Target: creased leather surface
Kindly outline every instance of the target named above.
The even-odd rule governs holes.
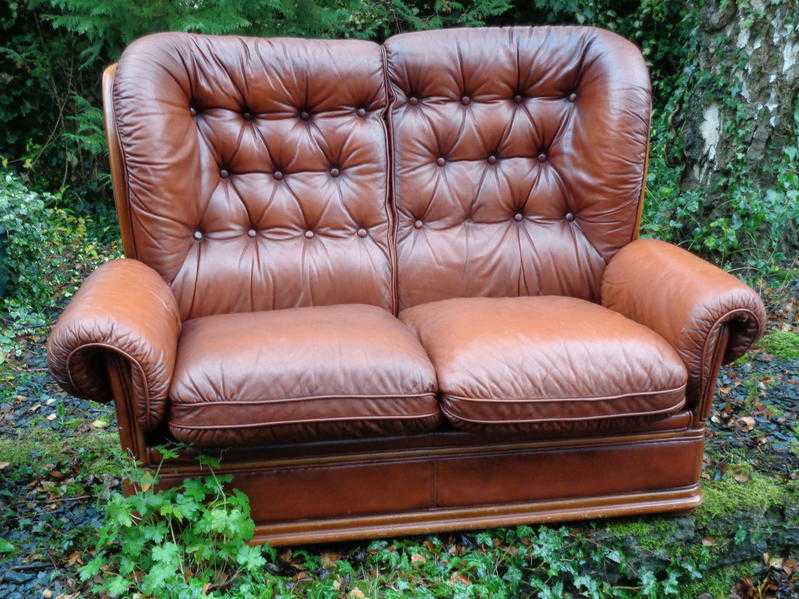
[[[521,27],[430,31],[401,34],[385,42],[390,89],[394,98],[390,111],[393,151],[394,200],[398,211],[398,288],[400,308],[451,297],[482,296],[563,295],[597,300],[604,263],[634,237],[645,167],[651,95],[647,69],[637,47],[613,33],[587,27]]]
[[[366,305],[336,305],[206,317],[185,322],[172,386],[169,428],[177,439],[209,446],[414,433],[434,430],[441,419],[436,397],[436,381],[433,366],[413,333],[386,310]]]
[[[643,239],[633,242],[620,251],[607,267],[602,281],[602,305],[647,326],[661,335],[675,348],[688,369],[687,399],[692,406],[698,403],[710,380],[713,356],[721,325],[726,323],[730,328],[730,339],[724,361],[728,363],[746,352],[762,335],[765,327],[766,315],[762,301],[752,289],[728,273],[680,248],[658,240]]]
[[[88,277],[53,327],[48,342],[48,364],[53,377],[68,393],[91,400],[103,402],[110,400],[111,396],[102,358],[104,352],[112,350],[130,362],[135,416],[145,432],[156,428],[165,415],[168,391],[175,362],[176,350],[181,324],[174,295],[157,273],[139,261],[128,258],[105,263]]]
[[[386,93],[380,46],[367,41],[223,37],[170,33],[143,37],[129,46],[120,60],[114,84],[114,111],[124,161],[136,257],[152,267],[171,283],[184,319],[213,314],[339,303],[366,303],[393,309],[389,211],[387,205],[387,135],[383,116]]]
[[[470,298],[443,300],[406,309],[399,318],[415,329],[436,370],[443,411],[455,426],[486,427],[508,425],[516,432],[531,424],[530,430],[558,431],[568,427],[570,422],[626,417],[650,417],[675,413],[684,403],[685,369],[679,357],[665,340],[645,327],[593,303],[574,298],[541,296],[512,298]]]

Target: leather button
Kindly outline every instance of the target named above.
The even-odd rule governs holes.
[[[408,100],[409,104],[416,106],[419,102],[419,100],[417,97],[413,96],[410,96]]]
[[[203,233],[199,230],[195,230],[193,233],[193,238],[196,240],[202,240],[203,236]]]
[[[461,99],[461,103],[464,105],[469,105],[471,101],[471,99],[467,96],[463,96]]]
[[[196,116],[197,114],[197,110],[192,106],[188,108],[191,115],[192,116]]]
[[[367,230],[365,228],[361,228],[357,230],[357,235],[362,238],[366,237],[368,234]]]
[[[445,166],[446,162],[446,161],[443,157],[439,157],[436,161],[437,165],[441,167]]]
[[[304,234],[304,236],[308,239],[310,239],[314,237],[314,232],[310,230],[306,230]]]
[[[223,178],[228,178],[230,174],[226,169],[221,169],[220,172],[220,177]]]
[[[524,216],[519,212],[518,212],[514,214],[514,220],[518,222],[522,221],[524,218]]]
[[[338,168],[334,167],[332,168],[331,168],[329,172],[332,177],[338,177],[340,173],[340,171]]]
[[[358,108],[356,111],[357,116],[362,118],[366,116],[367,111],[363,108]]]
[[[257,233],[254,229],[250,229],[247,231],[247,235],[252,238],[256,237]]]
[[[568,97],[569,102],[573,102],[572,103],[576,101],[577,97],[576,93],[571,93]]]
[[[518,94],[514,96],[513,101],[518,104],[522,103],[524,99],[521,94]]]
[[[574,213],[568,212],[565,215],[565,219],[569,222],[573,222],[575,219]]]
[[[546,162],[547,161],[547,157],[546,154],[542,153],[540,153],[537,158],[540,163]]]
[[[252,120],[253,120],[254,116],[252,113],[248,112],[244,112],[242,116],[243,116],[244,119],[249,121]]]
[[[284,176],[282,172],[278,170],[279,171],[274,171],[273,175],[274,179],[279,180],[283,179]]]
[[[311,115],[306,111],[301,111],[299,115],[300,119],[305,120],[309,120]]]
[[[418,229],[422,228],[423,224],[423,222],[422,221],[417,219],[417,220],[414,221],[414,228]]]
[[[487,159],[488,163],[493,164],[497,163],[497,159],[495,155],[494,154],[490,154]]]

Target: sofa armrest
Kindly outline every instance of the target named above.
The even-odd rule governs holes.
[[[158,426],[165,414],[181,325],[177,304],[171,289],[156,272],[141,262],[130,259],[121,259],[104,264],[88,277],[52,329],[48,342],[48,360],[50,371],[61,387],[71,394],[87,399],[103,402],[112,398],[104,357],[107,352],[112,352],[129,362],[134,415],[144,431],[150,431]]]
[[[766,313],[760,297],[749,287],[728,273],[682,249],[662,241],[641,239],[628,244],[613,257],[603,275],[601,294],[602,305],[648,327],[663,336],[680,355],[688,370],[687,403],[698,412],[700,420],[706,419],[718,369],[722,363],[727,363],[742,355],[762,336],[766,320]]]

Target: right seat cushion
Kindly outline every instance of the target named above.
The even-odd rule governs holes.
[[[435,371],[413,332],[385,309],[367,305],[334,305],[201,317],[184,322],[170,394],[169,429],[176,439],[202,446],[236,446],[268,443],[314,441],[421,433],[436,429],[442,420],[437,401]]]
[[[548,296],[508,298],[457,298],[418,305],[403,311],[399,318],[416,330],[435,367],[444,415],[458,428],[480,432],[516,433],[609,430],[633,420],[662,418],[680,409],[685,403],[686,370],[676,351],[661,337],[649,329],[597,304],[575,298]]]

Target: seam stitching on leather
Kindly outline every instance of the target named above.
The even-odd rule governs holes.
[[[386,174],[386,193],[384,206],[388,222],[389,265],[391,270],[392,313],[396,316],[399,312],[399,297],[397,243],[397,229],[399,221],[394,196],[394,154],[391,113],[394,105],[394,99],[390,88],[387,49],[382,43],[380,46],[381,64],[383,75],[383,87],[385,95],[385,106],[382,111],[381,118],[386,143],[387,161],[385,170]]]
[[[684,407],[686,403],[685,398],[682,401],[673,406],[656,411],[646,412],[639,412],[597,416],[589,416],[572,418],[558,417],[532,419],[496,420],[490,420],[472,419],[457,415],[448,410],[442,405],[441,410],[445,415],[454,419],[469,422],[487,424],[528,424],[543,423],[576,422],[606,420],[611,420],[628,417],[638,417],[655,416],[674,412]]]
[[[602,401],[627,398],[639,396],[644,397],[655,395],[663,395],[680,392],[686,390],[686,383],[680,386],[670,389],[648,392],[632,392],[624,394],[605,396],[575,397],[549,397],[517,399],[501,399],[470,397],[441,392],[441,395],[447,397],[460,401],[466,401],[492,403],[530,403],[553,402],[580,401]]]
[[[429,413],[430,414],[414,415],[361,416],[352,416],[337,418],[311,419],[301,420],[278,421],[272,422],[225,425],[214,424],[208,425],[193,425],[172,421],[168,423],[170,428],[213,430],[269,427],[287,425],[310,424],[332,422],[362,421],[385,420],[416,420],[441,416],[439,412]]]
[[[435,398],[437,393],[432,392],[421,394],[398,394],[390,395],[350,394],[307,396],[292,398],[284,398],[265,400],[240,401],[232,400],[218,400],[198,402],[188,402],[177,400],[170,397],[170,399],[176,406],[185,407],[213,407],[219,405],[266,405],[279,403],[309,401],[331,399],[348,399],[352,398],[365,399],[412,399]]]
[[[646,127],[646,139],[643,168],[641,179],[638,202],[636,204],[636,221],[631,232],[630,243],[640,237],[640,223],[643,213],[645,203],[646,189],[646,181],[650,159],[651,143],[652,103],[652,96],[651,83],[648,91],[649,99],[649,118]]]

